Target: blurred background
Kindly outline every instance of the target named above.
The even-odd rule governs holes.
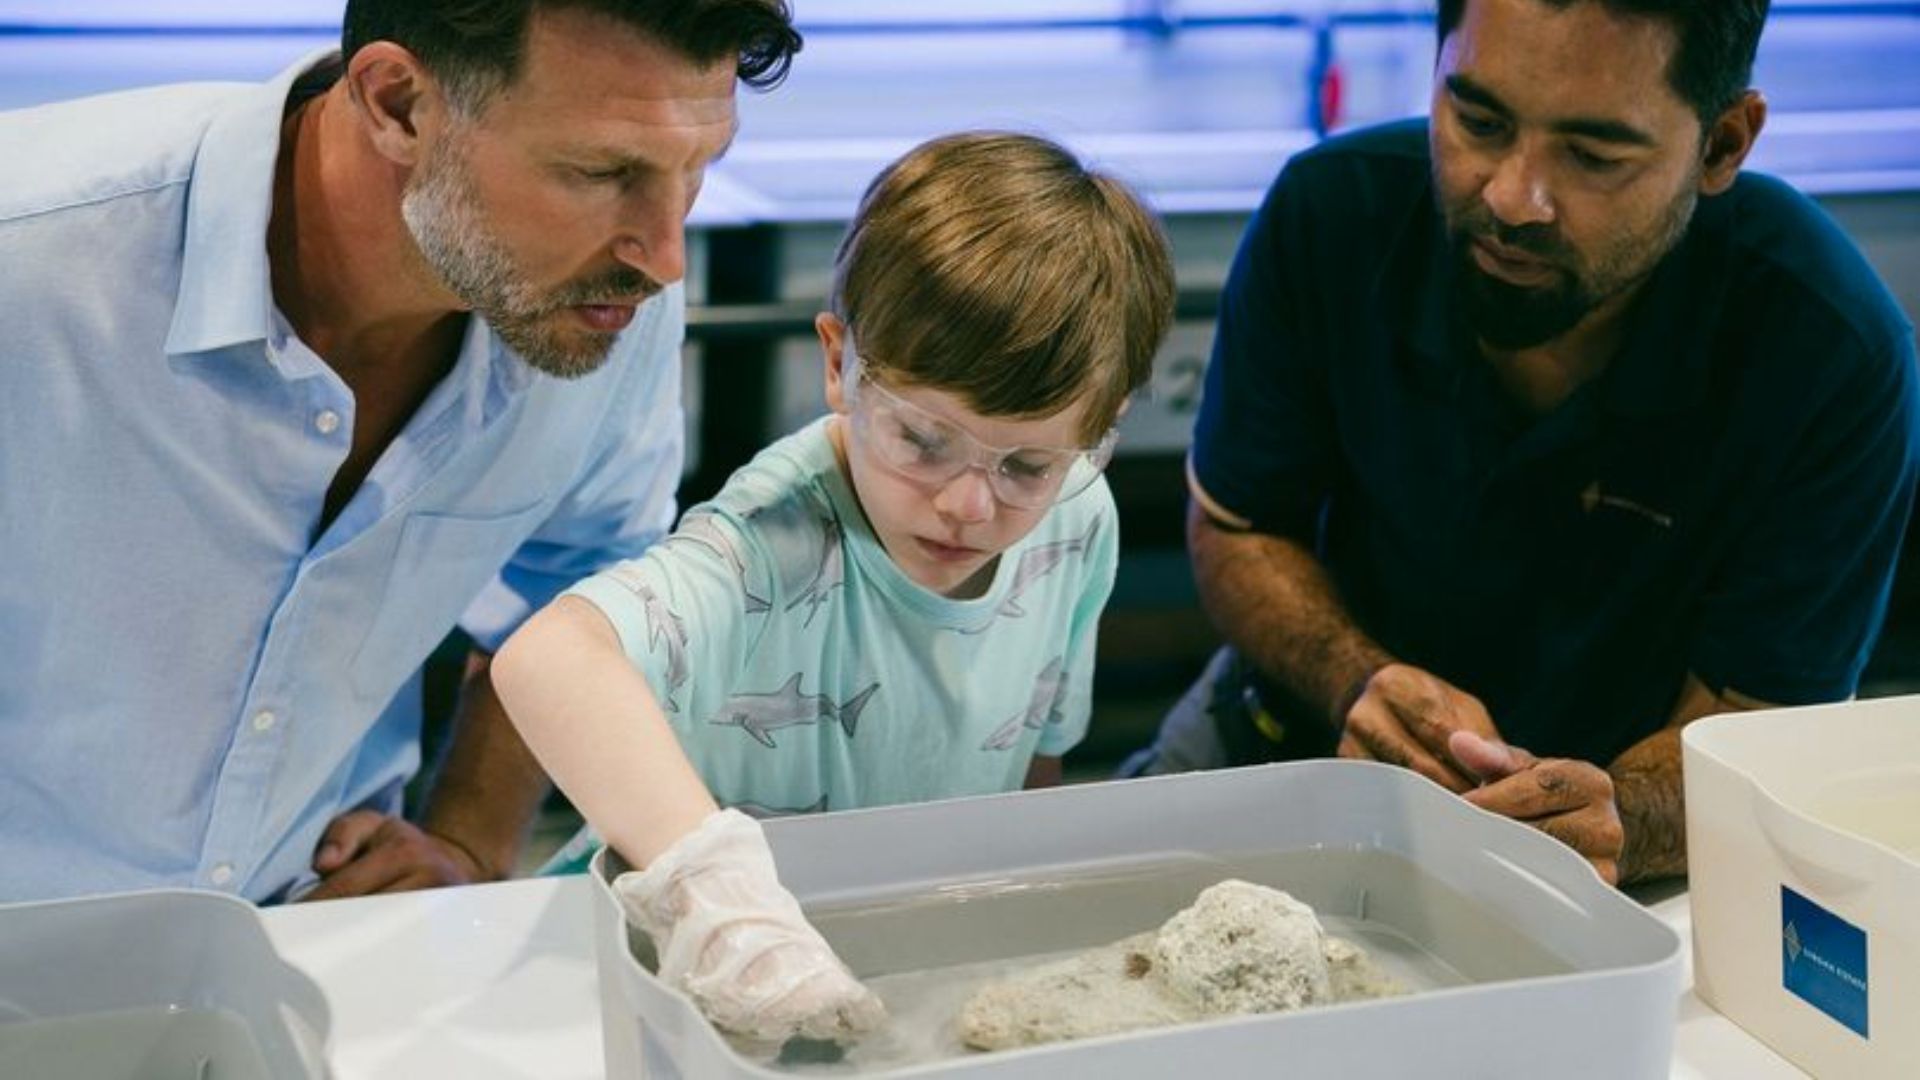
[[[1218,290],[1247,217],[1287,157],[1332,132],[1426,111],[1434,46],[1432,3],[1385,0],[969,0],[938,5],[879,0],[794,0],[807,43],[787,83],[771,95],[742,94],[742,135],[708,181],[692,220],[686,372],[689,454],[682,506],[705,497],[757,448],[822,410],[811,316],[824,305],[833,246],[865,183],[885,163],[927,136],[962,128],[995,127],[1047,133],[1136,185],[1165,218],[1176,253],[1181,318],[1158,362],[1151,397],[1130,411],[1110,474],[1123,517],[1123,559],[1116,595],[1103,623],[1092,734],[1068,762],[1073,778],[1100,777],[1146,739],[1216,643],[1197,606],[1182,546],[1182,461],[1210,344]],[[1860,245],[1913,319],[1920,320],[1920,2],[1775,0],[1754,76],[1773,110],[1750,167],[1782,176],[1817,198]],[[341,0],[64,0],[0,0],[0,109],[166,81],[262,79],[337,38]],[[1905,564],[1863,695],[1920,690],[1920,570]],[[440,671],[429,682],[429,715],[443,714],[451,689]],[[564,807],[556,805],[544,832],[557,836],[572,827]],[[440,655],[457,659],[464,646],[454,641]]]

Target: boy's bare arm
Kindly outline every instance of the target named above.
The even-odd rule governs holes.
[[[531,618],[505,645],[493,665],[495,685],[527,747],[610,844],[636,866],[644,866],[718,808],[682,749],[645,677],[629,663],[613,627],[593,604],[575,597],[563,597]]]
[[[720,811],[681,747],[645,676],[629,663],[613,625],[589,602],[565,595],[529,620],[503,647],[493,666],[500,695],[531,750],[613,849],[638,869],[619,874],[611,884],[630,920],[650,935],[659,949],[661,978],[691,996],[704,1014],[725,1029],[777,1045],[792,1033],[842,1040],[870,1031],[884,1021],[884,1006],[841,963],[779,881],[776,866],[759,824],[737,810]]]

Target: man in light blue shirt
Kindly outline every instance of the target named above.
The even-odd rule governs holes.
[[[0,429],[0,901],[174,884],[221,889],[258,900],[370,892],[504,876],[546,784],[492,695],[486,656],[523,618],[583,574],[639,552],[669,526],[682,455],[677,354],[683,326],[683,223],[704,169],[733,138],[735,79],[771,86],[798,47],[785,6],[635,1],[618,11],[502,1],[454,23],[443,0],[350,0],[343,53],[302,63],[265,86],[180,86],[0,114],[0,395],[8,414]],[[418,826],[397,818],[400,789],[419,764],[418,667],[456,621],[476,641],[449,756]]]

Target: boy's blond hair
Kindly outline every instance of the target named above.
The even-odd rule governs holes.
[[[982,415],[1026,418],[1053,415],[1083,396],[1088,400],[1082,436],[1090,444],[1111,428],[1128,396],[1144,384],[1173,316],[1174,278],[1167,242],[1155,218],[1122,183],[1084,166],[1055,142],[1024,134],[974,131],[927,141],[890,166],[872,182],[836,255],[832,305],[849,326],[867,370],[890,380],[954,393]]]

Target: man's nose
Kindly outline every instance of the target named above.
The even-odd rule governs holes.
[[[1537,165],[1534,152],[1524,145],[1517,145],[1498,162],[1483,191],[1483,198],[1490,210],[1500,222],[1510,226],[1552,223],[1555,215],[1554,206],[1544,170]]]
[[[642,205],[631,212],[613,246],[613,254],[620,262],[644,273],[658,283],[665,285],[680,281],[686,273],[686,249],[684,216],[675,203],[664,206],[657,205],[657,200],[648,200],[652,205]]]

